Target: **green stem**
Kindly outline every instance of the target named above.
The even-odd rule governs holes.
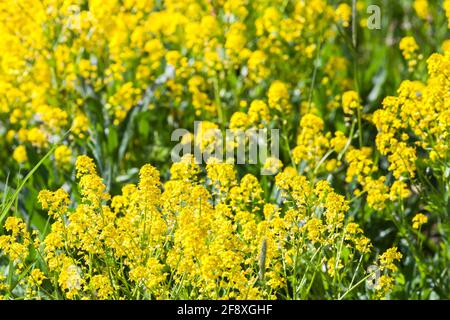
[[[2,211],[0,215],[0,231],[3,227],[3,221],[6,216],[14,203],[15,203],[18,198],[20,192],[24,187],[27,182],[33,175],[46,159],[51,155],[58,145],[59,144],[55,144],[47,153],[32,169],[26,176],[21,183],[9,200],[7,204],[2,208]]]
[[[374,271],[362,279],[357,283],[354,286],[350,287],[349,288],[342,296],[338,297],[338,300],[342,300],[345,296],[357,287],[365,281],[371,276],[375,274],[376,271]]]
[[[352,49],[353,57],[354,81],[355,89],[358,94],[359,98],[361,95],[359,81],[358,64],[357,60],[358,56],[357,44],[357,19],[356,0],[352,0],[352,41],[353,51]],[[363,144],[361,113],[361,109],[358,105],[357,112],[357,116],[359,136],[359,146],[362,148]]]

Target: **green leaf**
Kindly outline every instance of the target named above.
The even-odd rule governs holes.
[[[117,131],[115,127],[112,126],[108,128],[108,135],[107,140],[109,153],[114,153],[118,146],[118,135]]]
[[[0,229],[4,228],[3,227],[3,221],[9,212],[12,206],[16,201],[18,198],[20,192],[24,187],[27,182],[33,175],[36,171],[43,163],[54,151],[58,145],[59,144],[55,144],[47,153],[32,169],[23,180],[20,184],[19,186],[13,194],[2,207],[2,211],[0,215]],[[66,132],[66,134],[63,138],[68,134]]]
[[[148,119],[145,117],[140,117],[138,124],[138,126],[139,134],[142,136],[147,137],[150,131],[150,127]]]

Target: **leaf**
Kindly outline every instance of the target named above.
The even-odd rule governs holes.
[[[148,119],[145,117],[140,117],[139,119],[138,126],[139,134],[142,136],[146,137],[148,136],[150,131],[150,127]]]
[[[114,153],[118,146],[118,134],[116,128],[112,126],[111,125],[108,129],[107,127],[107,141],[109,153]]]
[[[0,215],[0,229],[4,228],[3,227],[3,221],[6,216],[9,212],[12,206],[16,201],[20,192],[24,187],[27,182],[33,175],[36,171],[42,164],[54,151],[58,145],[59,144],[55,144],[47,153],[32,169],[23,180],[12,196],[9,198],[4,206],[2,206],[2,211]],[[66,133],[63,138],[68,134]]]
[[[133,136],[134,126],[134,121],[136,116],[140,110],[140,108],[134,108],[131,112],[128,118],[128,122],[127,122],[125,131],[124,132],[123,137],[121,141],[119,149],[118,158],[119,163],[123,162],[122,161],[128,146],[129,141],[130,141]]]

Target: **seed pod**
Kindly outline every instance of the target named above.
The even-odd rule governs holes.
[[[259,263],[259,280],[262,281],[264,280],[265,267],[266,261],[266,256],[267,246],[266,239],[265,237],[262,241],[260,252]]]

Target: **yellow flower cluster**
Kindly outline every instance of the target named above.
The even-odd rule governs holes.
[[[297,138],[297,145],[292,152],[295,163],[300,163],[301,160],[314,161],[318,162],[328,149],[329,143],[327,137],[323,135],[324,124],[321,118],[313,114],[307,114],[301,118],[300,126],[301,130]]]
[[[390,187],[386,183],[386,176],[381,175],[377,178],[372,177],[379,172],[379,169],[374,162],[372,156],[373,149],[368,147],[364,147],[360,149],[351,148],[346,154],[345,158],[348,163],[346,178],[346,182],[351,183],[356,177],[356,182],[362,186],[363,192],[367,193],[367,202],[370,207],[376,210],[383,210],[386,206],[388,200],[395,201],[409,197],[411,193],[409,190],[407,185],[404,180],[395,180]],[[354,193],[359,193],[358,189]]]
[[[450,147],[450,39],[444,40],[446,30],[432,24],[450,20],[450,1],[416,0],[400,4],[382,18],[383,29],[392,30],[402,21],[395,33],[399,42],[387,65],[379,65],[386,48],[374,48],[382,33],[371,32],[377,14],[367,18],[369,1],[354,1],[355,13],[349,1],[305,0],[157,0],[1,0],[0,5],[0,133],[0,180],[7,180],[0,191],[0,297],[42,299],[279,299],[388,297],[397,282],[414,276],[408,293],[445,296],[448,290],[418,290],[418,286],[437,283],[435,274],[429,270],[430,261],[442,264],[448,246],[446,210],[448,206]],[[169,163],[171,131],[186,127],[180,143],[192,150],[175,163]],[[242,150],[258,141],[259,158],[234,165]],[[397,264],[403,257],[419,266],[397,278]],[[363,285],[369,276],[368,265],[375,266],[375,292]],[[263,153],[279,141],[279,157]],[[231,144],[221,142],[227,133],[239,134]],[[411,79],[400,82],[404,61]],[[397,245],[380,254],[376,246],[387,247],[392,240]],[[267,131],[268,142],[253,134]],[[197,151],[209,154],[199,164]],[[403,20],[403,11],[416,14]],[[425,63],[422,55],[434,52]]]
[[[414,37],[409,36],[401,39],[399,46],[403,56],[407,62],[409,71],[412,72],[416,66],[419,60],[423,58],[421,54],[418,53],[419,47]]]
[[[343,93],[342,98],[342,106],[345,114],[352,114],[354,109],[355,110],[359,109],[361,108],[359,96],[357,92],[352,90],[351,91],[347,91]]]
[[[443,6],[448,20],[448,28],[450,28],[450,0],[444,0]]]
[[[412,226],[415,229],[419,229],[422,225],[427,223],[428,221],[428,217],[425,215],[421,213],[419,213],[415,215],[412,220],[413,223]]]
[[[401,176],[412,179],[415,175],[417,154],[417,147],[427,152],[431,161],[449,161],[449,138],[448,129],[450,125],[449,91],[447,90],[450,85],[449,78],[450,53],[434,54],[428,59],[428,79],[426,83],[415,81],[404,81],[398,90],[398,96],[385,98],[383,102],[383,108],[376,111],[373,116],[373,121],[379,131],[375,141],[380,152],[387,157],[390,164],[389,168],[398,180]]]
[[[415,0],[413,6],[416,13],[421,19],[428,19],[430,15],[430,11],[429,7],[428,0]]]
[[[13,158],[21,165],[27,162],[26,149],[21,145],[31,146],[41,153],[50,141],[61,138],[76,151],[83,150],[89,131],[101,123],[121,127],[133,109],[144,111],[148,108],[169,109],[175,126],[184,118],[197,117],[213,122],[218,115],[221,127],[226,125],[227,110],[234,101],[225,106],[223,92],[230,78],[240,88],[235,92],[237,101],[250,91],[264,90],[267,95],[266,107],[253,92],[249,96],[248,120],[242,114],[233,118],[231,127],[246,125],[267,127],[274,115],[287,117],[293,109],[292,94],[298,90],[305,90],[308,85],[301,80],[311,78],[312,73],[311,62],[318,53],[317,39],[334,41],[336,37],[335,22],[347,27],[352,10],[345,3],[336,7],[324,0],[298,1],[288,6],[281,1],[269,2],[264,0],[242,1],[228,0],[211,3],[196,0],[178,1],[164,1],[142,0],[137,1],[93,0],[87,7],[80,0],[26,0],[21,2],[6,0],[0,5],[0,47],[3,53],[0,71],[0,113],[8,116],[5,134],[15,151]],[[348,82],[344,66],[348,60],[342,56],[324,57],[326,80],[329,84]],[[57,167],[67,169],[70,163],[68,151],[59,150],[55,160]],[[329,91],[331,108],[336,103],[335,92]],[[289,52],[295,53],[291,59]]]
[[[24,145],[19,145],[14,151],[12,156],[15,161],[20,164],[24,163],[29,160],[28,159],[26,148]]]
[[[344,27],[349,27],[352,14],[352,10],[351,6],[345,3],[341,3],[336,9],[335,13],[335,17],[336,21],[340,23]]]
[[[270,108],[275,109],[283,113],[288,112],[291,108],[289,101],[289,95],[288,90],[286,86],[283,82],[279,81],[274,81],[271,85],[268,92],[268,103]]]
[[[55,157],[56,164],[60,167],[63,168],[67,167],[70,163],[72,158],[72,153],[71,149],[67,146],[65,145],[61,145],[56,148],[54,153]]]
[[[18,265],[20,271],[24,267],[25,260],[29,253],[29,246],[31,242],[31,236],[27,230],[26,225],[20,218],[14,217],[8,217],[4,224],[4,229],[11,234],[5,235],[0,236],[0,248],[3,252],[8,257],[10,261]]]
[[[297,137],[297,145],[292,151],[292,157],[295,164],[300,164],[304,171],[316,172],[320,170],[324,170],[327,172],[331,172],[341,165],[340,159],[339,155],[343,152],[347,145],[349,139],[340,131],[336,131],[335,136],[331,138],[331,132],[324,133],[324,122],[319,116],[309,113],[303,116],[300,122],[299,133]],[[338,157],[330,159],[329,158],[334,151]]]
[[[286,274],[296,274],[301,268],[300,276],[306,272],[321,272],[321,261],[326,261],[326,275],[336,278],[336,270],[351,279],[355,270],[343,266],[371,253],[372,244],[359,226],[345,217],[349,207],[344,197],[336,193],[327,181],[320,181],[313,184],[289,166],[275,177],[275,181],[282,194],[282,203],[275,204],[264,201],[263,192],[256,178],[249,174],[238,180],[232,165],[212,160],[206,167],[205,184],[200,169],[187,169],[198,165],[188,161],[175,164],[172,173],[179,172],[182,165],[192,174],[188,180],[174,173],[167,183],[161,184],[158,170],[150,165],[144,165],[139,172],[139,183],[124,185],[121,194],[110,198],[92,160],[82,155],[75,161],[81,198],[79,202],[71,202],[66,191],[60,189],[54,192],[44,190],[39,193],[39,202],[53,219],[51,230],[37,246],[42,255],[48,270],[33,268],[28,277],[30,299],[40,291],[44,282],[50,281],[69,299],[91,298],[102,299],[119,299],[125,296],[137,298],[174,298],[182,287],[186,298],[245,298],[250,299],[275,298],[285,290],[289,282],[296,287],[289,296],[296,297],[297,286],[305,284],[293,282]],[[11,216],[5,223],[5,229],[12,234],[0,237],[0,247],[14,263],[25,263],[31,239],[22,220]],[[395,271],[394,262],[401,257],[394,248],[380,257],[380,268]],[[316,263],[315,270],[309,270],[307,261]]]

